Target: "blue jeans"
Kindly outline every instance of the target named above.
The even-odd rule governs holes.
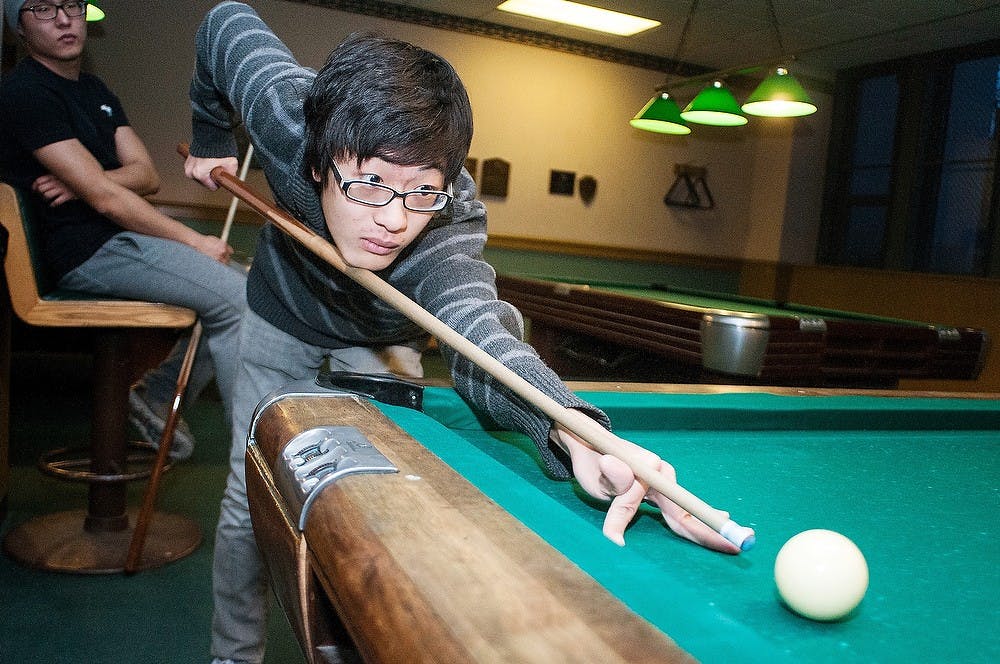
[[[230,421],[239,327],[246,305],[246,274],[241,267],[223,264],[179,242],[126,231],[113,236],[85,262],[64,276],[59,283],[60,287],[110,297],[160,302],[182,306],[196,311],[203,330],[203,343],[197,355],[189,382],[189,394],[197,394],[211,378],[214,372],[226,413],[226,422]],[[174,347],[169,357],[145,377],[149,398],[156,403],[170,403],[189,335],[185,335]],[[206,362],[205,347],[212,362]]]
[[[248,309],[241,325],[238,365],[233,405],[233,434],[229,473],[216,532],[213,577],[214,610],[212,630],[212,655],[219,661],[258,663],[262,661],[265,647],[268,602],[267,582],[252,530],[245,483],[245,450],[252,417],[258,403],[271,392],[292,382],[315,377],[325,363],[330,369],[370,373],[391,373],[411,377],[422,377],[419,349],[403,346],[391,346],[382,348],[352,347],[337,349],[326,349],[310,345],[276,328]]]

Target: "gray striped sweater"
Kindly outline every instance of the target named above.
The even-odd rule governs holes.
[[[190,90],[193,129],[191,154],[202,157],[236,156],[233,124],[243,121],[278,205],[314,231],[330,240],[318,194],[304,161],[304,102],[316,73],[299,65],[286,47],[248,5],[226,1],[208,12],[196,36],[196,64]],[[581,408],[608,426],[605,414],[576,398],[523,340],[523,321],[515,308],[497,298],[494,270],[481,256],[486,240],[486,213],[465,170],[454,184],[454,202],[431,221],[423,233],[380,276],[451,327],[566,407]],[[269,224],[263,228],[248,280],[248,304],[264,320],[307,343],[326,348],[404,344],[427,336],[416,325]],[[528,434],[536,443],[548,471],[557,477],[569,477],[565,457],[547,441],[552,422],[472,363],[445,347],[443,352],[458,391],[473,406],[488,413],[500,426]]]

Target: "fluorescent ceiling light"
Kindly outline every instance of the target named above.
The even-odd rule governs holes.
[[[508,0],[497,6],[499,10],[623,36],[629,36],[659,26],[660,22],[565,0]]]

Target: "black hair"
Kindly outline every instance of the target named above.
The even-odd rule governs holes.
[[[321,188],[326,186],[332,162],[354,156],[359,164],[368,158],[379,158],[391,163],[407,166],[430,165],[444,172],[446,183],[454,182],[464,164],[472,138],[472,112],[466,89],[452,66],[443,58],[407,42],[372,35],[356,34],[349,37],[333,50],[318,74],[304,104],[306,124],[305,165],[319,175]]]

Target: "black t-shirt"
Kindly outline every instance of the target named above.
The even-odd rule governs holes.
[[[33,151],[50,144],[69,139],[78,139],[107,171],[121,166],[116,153],[114,135],[118,127],[129,125],[118,98],[95,76],[83,72],[77,81],[61,77],[29,57],[22,60],[0,84],[0,179],[28,193],[33,199],[45,229],[43,250],[50,278],[56,280],[85,261],[111,237],[123,229],[83,202],[75,199],[54,208],[30,191],[31,183],[47,171],[33,156]]]

